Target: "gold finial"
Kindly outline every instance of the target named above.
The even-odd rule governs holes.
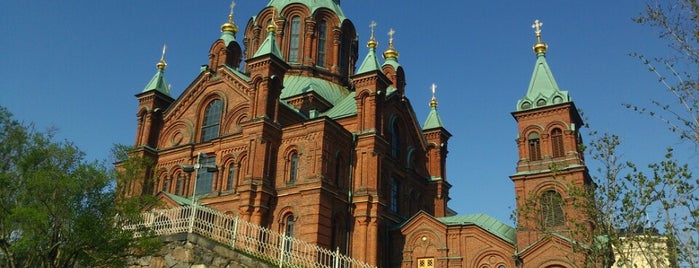
[[[221,31],[224,32],[233,32],[234,34],[238,32],[238,28],[233,21],[233,12],[235,5],[236,5],[234,1],[232,1],[230,7],[230,12],[228,17],[228,21],[221,26]]]
[[[165,44],[164,43],[162,50],[161,58],[160,59],[156,65],[156,67],[160,70],[164,70],[167,65],[164,59],[164,58],[166,51],[167,48]]]
[[[376,28],[377,24],[375,21],[371,21],[371,22],[369,25],[371,32],[370,40],[368,41],[367,46],[370,48],[376,48],[378,44],[374,36],[375,26]]]
[[[432,98],[429,104],[430,106],[431,107],[436,108],[438,104],[437,100],[436,99],[435,92],[436,94],[436,84],[433,83],[431,87],[432,93]]]
[[[271,18],[267,27],[268,32],[275,33],[276,33],[277,28],[275,19],[276,17],[276,9],[273,8],[273,11],[272,18]]]
[[[547,44],[543,43],[541,39],[541,28],[543,25],[543,23],[537,19],[533,23],[532,28],[535,29],[535,34],[537,39],[537,43],[532,47],[534,51],[537,55],[541,53],[542,54],[546,52],[547,48]]]
[[[387,50],[383,53],[384,58],[389,59],[387,58],[392,58],[397,59],[399,56],[399,54],[397,50],[395,50],[393,43],[394,38],[393,37],[394,33],[395,35],[395,31],[391,28],[389,32],[388,31],[389,39],[389,46]]]

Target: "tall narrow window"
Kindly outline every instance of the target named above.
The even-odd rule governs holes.
[[[222,110],[222,101],[217,99],[213,101],[206,107],[202,126],[202,130],[201,141],[204,142],[211,140],[219,136],[219,129]]]
[[[178,173],[176,183],[175,194],[179,195],[183,195],[182,191],[183,185],[183,178],[182,173]]]
[[[231,191],[229,190],[234,190],[235,184],[235,178],[236,174],[235,165],[234,163],[231,163],[228,168],[228,175],[226,187],[226,190]]]
[[[335,169],[335,185],[338,187],[340,187],[342,175],[342,168],[343,164],[342,157],[340,157],[339,154],[336,158]]]
[[[542,223],[544,227],[551,227],[563,225],[564,221],[563,206],[563,201],[561,195],[555,191],[550,190],[545,192],[541,195],[541,203]]]
[[[289,58],[289,62],[293,62],[295,63],[299,62],[298,57],[299,53],[300,41],[300,16],[294,16],[291,20],[291,32],[290,39]]]
[[[350,47],[352,41],[351,38],[348,38],[346,33],[343,33],[342,39],[340,45],[339,61],[338,59],[339,64],[340,72],[343,77],[347,77],[349,74],[348,70],[349,68]]]
[[[196,189],[195,194],[200,194],[211,193],[213,186],[214,172],[209,172],[206,167],[215,167],[215,157],[207,157],[205,158],[201,158],[199,162],[202,168],[196,170],[197,174]]]
[[[290,156],[289,163],[289,175],[288,182],[293,184],[296,180],[298,175],[298,154],[297,152],[293,152]]]
[[[552,150],[553,156],[554,157],[560,157],[564,156],[563,137],[561,129],[557,128],[555,128],[551,133]]]
[[[170,177],[168,176],[164,176],[163,181],[162,187],[162,191],[167,192],[169,190],[170,182]]]
[[[390,185],[390,201],[389,199],[390,205],[390,210],[395,213],[398,213],[399,207],[399,185],[398,181],[394,178],[391,178]]]
[[[398,124],[395,120],[392,125],[391,132],[391,154],[393,158],[398,158],[400,155],[400,146],[401,148],[400,139],[400,131],[398,125]]]
[[[327,29],[327,25],[326,21],[321,21],[318,25],[318,40],[317,61],[317,65],[323,67],[325,66],[326,47]]]
[[[541,160],[540,139],[539,134],[535,132],[534,132],[530,134],[529,134],[528,138],[529,150],[529,160],[533,161],[536,160]]]
[[[295,217],[291,214],[290,214],[285,217],[285,227],[284,234],[286,238],[291,238],[293,237],[294,229]],[[293,244],[291,239],[285,239],[284,242],[284,251],[289,253],[292,249]]]

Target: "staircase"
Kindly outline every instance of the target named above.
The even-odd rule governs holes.
[[[237,217],[231,216],[210,208],[199,205],[185,206],[168,209],[155,209],[143,213],[142,221],[124,227],[135,230],[149,230],[151,235],[162,236],[191,233],[198,235],[225,245],[232,249],[274,264],[278,267],[310,267],[333,268],[375,268],[375,266],[353,259],[340,253],[339,249],[334,251],[300,240],[242,220]]]

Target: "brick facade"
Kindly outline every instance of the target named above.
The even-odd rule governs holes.
[[[434,267],[516,267],[515,249],[531,248],[541,237],[523,227],[517,232],[516,241],[496,235],[481,224],[444,222],[454,213],[448,208],[449,190],[445,166],[450,133],[442,127],[422,129],[405,94],[405,72],[397,62],[397,51],[392,64],[356,74],[358,43],[353,22],[333,12],[339,1],[280,1],[274,0],[248,22],[241,39],[234,39],[238,28],[224,23],[222,38],[214,41],[209,54],[209,62],[179,97],[173,98],[163,91],[148,90],[136,95],[139,101],[135,144],[137,154],[154,160],[157,165],[142,180],[129,185],[131,195],[169,193],[190,199],[196,189],[198,201],[205,205],[258,224],[328,248],[337,248],[355,258],[382,267],[418,267],[418,262],[433,258]],[[546,126],[536,130],[546,134],[552,126],[563,129],[563,147],[568,150],[564,158],[551,160],[549,149],[543,149],[544,160],[528,161],[524,138],[517,139],[520,156],[517,172],[540,170],[552,161],[566,165],[583,164],[582,154],[577,149],[577,131],[571,130],[569,122],[580,122],[572,102],[554,107],[514,114],[519,124],[520,137],[524,137],[536,126]],[[529,192],[537,193],[552,178],[550,173],[534,172],[530,175],[512,176],[519,197],[526,197]],[[529,250],[524,261],[553,258],[546,244]],[[586,169],[567,169],[565,179],[578,184],[587,182]],[[199,162],[208,161],[217,171],[210,172],[205,169],[186,171]],[[548,136],[543,136],[541,148],[548,148]]]

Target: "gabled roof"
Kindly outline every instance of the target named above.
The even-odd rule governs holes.
[[[293,75],[287,75],[284,79],[284,88],[280,96],[280,99],[284,99],[312,92],[314,92],[325,100],[334,105],[345,97],[349,92],[346,88],[342,86],[323,79],[312,77]]]
[[[357,114],[357,106],[355,98],[356,94],[355,92],[350,92],[347,96],[336,103],[334,107],[325,112],[323,115],[335,119],[351,116]]]
[[[441,222],[449,226],[462,225],[475,225],[504,240],[509,243],[514,244],[516,237],[514,228],[499,221],[485,214],[479,213],[480,214],[461,215],[446,217],[436,218]]]

